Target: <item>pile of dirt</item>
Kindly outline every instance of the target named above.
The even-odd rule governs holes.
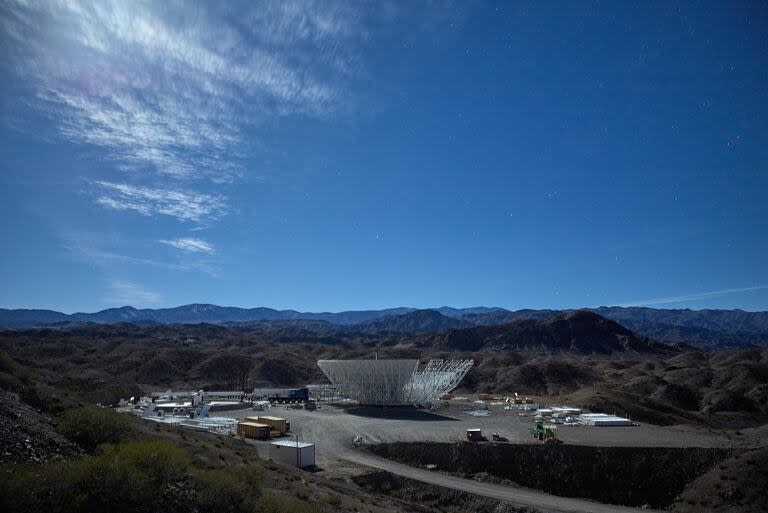
[[[415,466],[435,465],[436,469],[472,478],[481,473],[560,496],[585,498],[607,503],[638,507],[648,505],[658,509],[669,506],[688,484],[727,457],[737,454],[738,450],[713,448],[666,448],[598,447],[570,445],[550,446],[461,442],[457,444],[439,443],[398,443],[373,445],[370,450],[380,456]]]
[[[52,422],[38,411],[18,400],[15,394],[0,390],[0,432],[2,439],[0,451],[0,461],[4,462],[27,463],[36,463],[54,460],[60,460],[73,455],[81,454],[82,450],[77,445],[65,438],[57,432]]]

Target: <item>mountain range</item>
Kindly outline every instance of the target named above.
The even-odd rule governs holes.
[[[418,309],[406,307],[388,309],[314,313],[291,310],[277,310],[263,307],[251,308],[224,307],[207,304],[191,304],[173,308],[155,309],[137,309],[129,306],[104,310],[98,312],[66,314],[50,310],[0,309],[0,329],[22,329],[38,327],[68,327],[85,324],[106,324],[127,323],[143,325],[160,324],[194,324],[201,323],[224,324],[276,324],[321,333],[340,331],[367,333],[439,333],[451,330],[481,326],[491,327],[522,320],[544,320],[570,310],[521,310],[513,311],[496,307]],[[717,310],[659,309],[635,307],[600,307],[582,310],[590,311],[615,322],[641,336],[668,342],[683,342],[699,347],[717,349],[728,347],[768,346],[768,312],[749,312],[741,310]]]

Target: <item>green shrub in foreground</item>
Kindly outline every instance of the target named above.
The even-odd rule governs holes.
[[[256,490],[251,487],[243,474],[233,469],[202,470],[195,476],[196,502],[201,511],[217,511],[237,513],[241,512],[245,513],[253,511],[254,507],[253,495]]]
[[[88,406],[69,410],[64,413],[58,426],[58,430],[66,437],[91,450],[104,443],[115,443],[125,440],[133,434],[134,430],[131,420],[128,416],[119,414],[111,409]]]
[[[114,446],[108,445],[98,454],[66,462],[32,466],[0,466],[0,509],[9,512],[45,511],[51,513],[127,512],[141,510],[151,510],[159,495],[170,484],[184,479],[189,469],[189,463],[186,453],[181,449],[162,442],[132,442]]]

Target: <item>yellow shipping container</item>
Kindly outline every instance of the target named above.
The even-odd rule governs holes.
[[[270,432],[271,426],[262,423],[250,422],[239,422],[237,428],[237,434],[247,438],[264,439],[268,439],[270,436]]]
[[[276,432],[281,435],[286,433],[290,431],[290,423],[286,419],[277,417],[269,416],[258,416],[255,421],[259,423],[267,424]],[[248,420],[254,419],[253,417],[249,417]]]

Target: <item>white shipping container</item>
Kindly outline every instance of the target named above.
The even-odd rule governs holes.
[[[292,440],[281,440],[270,443],[269,453],[270,459],[276,462],[300,468],[310,467],[315,465],[315,445],[310,443],[303,442],[299,442]]]

